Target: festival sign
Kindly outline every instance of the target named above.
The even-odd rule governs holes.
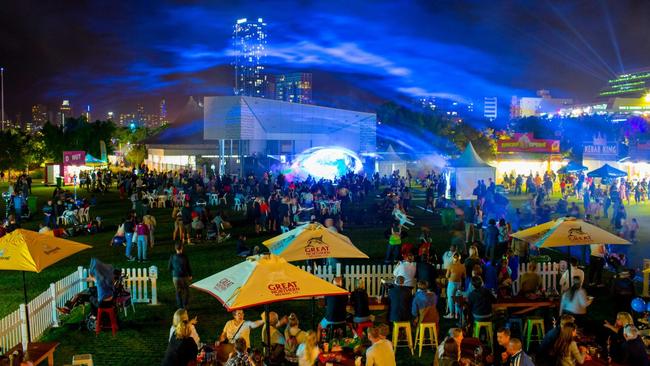
[[[586,142],[583,146],[583,158],[598,160],[616,160],[618,157],[618,144],[614,142],[615,143],[608,143],[606,137],[599,134],[593,137],[592,141]]]
[[[86,152],[84,151],[64,151],[63,154],[63,165],[66,166],[64,165],[80,166],[85,165],[86,157],[85,158]]]
[[[560,153],[560,140],[539,139],[535,139],[531,133],[515,133],[511,138],[497,141],[497,151],[501,153],[508,152],[540,153]]]

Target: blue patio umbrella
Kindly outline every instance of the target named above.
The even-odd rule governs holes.
[[[588,170],[588,168],[579,163],[574,161],[570,161],[567,165],[563,167],[558,170],[558,173],[562,174],[575,173]]]
[[[615,168],[607,164],[606,164],[601,167],[586,174],[588,177],[599,178],[618,178],[627,176],[627,173],[621,170]]]

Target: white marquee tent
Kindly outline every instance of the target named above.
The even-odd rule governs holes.
[[[468,200],[477,198],[473,195],[473,191],[477,184],[477,180],[485,180],[487,185],[490,178],[495,182],[496,173],[496,169],[483,161],[474,149],[470,141],[459,158],[451,162],[450,167],[455,170],[456,184],[456,199],[463,200]]]

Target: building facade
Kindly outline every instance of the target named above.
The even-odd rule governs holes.
[[[275,75],[271,84],[273,85],[268,89],[273,91],[273,95],[272,99],[293,103],[312,104],[312,73],[289,73],[287,74]]]
[[[266,44],[267,40],[266,25],[261,17],[257,21],[249,20],[244,18],[238,20],[234,26],[233,37],[234,54],[235,86],[234,91],[236,95],[258,97],[266,97],[267,84],[268,80],[264,72],[263,60],[266,55]]]
[[[45,124],[48,120],[48,113],[47,108],[45,105],[41,104],[37,104],[32,106],[32,123],[35,128],[45,125]]]
[[[244,165],[247,158],[262,156],[281,162],[291,162],[295,156],[312,147],[325,146],[338,146],[363,154],[374,154],[376,150],[376,114],[259,98],[236,96],[220,96],[216,97],[204,97],[203,104],[191,98],[179,118],[166,129],[146,142],[149,152],[147,163],[151,169],[163,170],[183,168],[195,168],[199,159],[210,159],[215,166],[225,167],[227,173],[238,174],[248,170]]]
[[[497,97],[484,97],[483,107],[483,117],[488,119],[492,121],[497,119],[498,115],[497,110],[498,112],[498,102]]]

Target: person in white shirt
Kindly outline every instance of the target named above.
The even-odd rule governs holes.
[[[400,262],[394,269],[393,274],[395,278],[400,276],[404,277],[404,282],[403,286],[410,287],[415,287],[416,283],[416,263],[414,262],[414,258],[412,254],[408,254],[405,260]]]
[[[560,305],[560,315],[567,314],[572,315],[575,319],[576,324],[582,327],[584,326],[586,321],[587,307],[591,305],[593,297],[588,297],[586,291],[581,286],[578,278],[574,277],[572,287],[567,291],[562,294]]]
[[[262,326],[264,322],[263,320],[251,321],[244,321],[244,312],[241,310],[235,310],[233,313],[233,320],[228,321],[225,325],[220,338],[221,343],[227,339],[229,343],[234,344],[234,341],[239,338],[243,338],[246,342],[248,348],[251,348],[250,337],[250,330]]]
[[[448,269],[451,264],[452,263],[454,254],[458,251],[455,245],[451,245],[449,250],[444,253],[442,257],[443,265],[442,263],[442,268],[444,269]]]
[[[571,278],[579,277],[581,286],[584,282],[584,271],[578,267],[578,260],[573,257],[570,258],[571,274]],[[560,284],[561,292],[563,293],[569,290],[569,288],[573,285],[573,281],[569,281],[569,270],[567,269],[563,274],[560,280]]]
[[[366,354],[366,366],[396,366],[395,355],[391,343],[380,336],[380,332],[378,327],[372,327],[367,330],[368,335],[368,339],[372,342],[372,346],[367,349]]]

